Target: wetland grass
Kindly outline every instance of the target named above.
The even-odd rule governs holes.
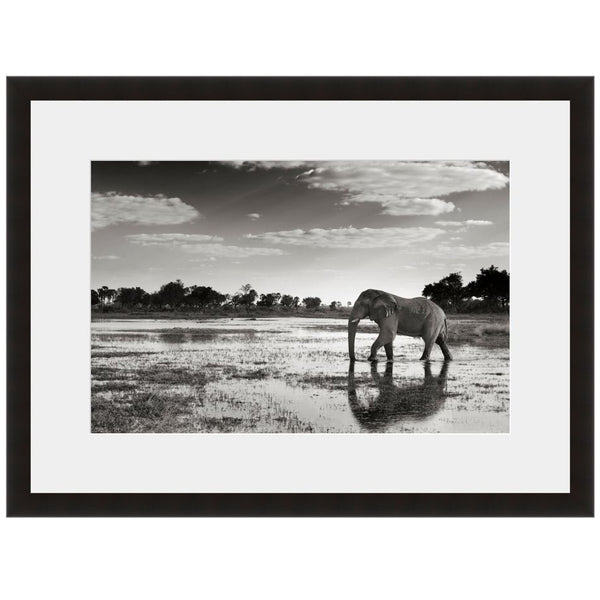
[[[383,354],[378,365],[358,360],[351,380],[348,368],[346,321],[321,319],[262,319],[236,324],[208,322],[188,324],[170,320],[161,322],[137,321],[103,321],[92,324],[92,432],[133,433],[239,432],[286,433],[385,431],[402,432],[508,432],[509,390],[508,348],[509,342],[508,317],[495,315],[451,315],[448,320],[449,343],[455,358],[444,375],[443,395],[432,388],[422,362],[418,360],[422,347],[422,340],[397,336],[393,371],[386,371]],[[357,335],[357,355],[366,356],[377,330],[373,323],[366,322]],[[431,355],[434,378],[440,373],[441,354]]]

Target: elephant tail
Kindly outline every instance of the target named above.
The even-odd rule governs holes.
[[[444,326],[445,330],[444,339],[447,340],[448,338],[448,337],[447,318],[444,318]]]

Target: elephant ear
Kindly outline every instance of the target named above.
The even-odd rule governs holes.
[[[374,321],[388,317],[399,308],[395,300],[390,294],[384,293],[374,298],[371,304],[370,317]]]

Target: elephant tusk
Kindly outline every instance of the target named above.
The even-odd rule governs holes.
[[[360,321],[360,320],[361,319],[357,318],[353,320],[351,320],[351,323],[354,323]]]

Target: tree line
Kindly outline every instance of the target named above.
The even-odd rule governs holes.
[[[327,305],[323,305],[320,297],[310,296],[302,299],[298,296],[276,292],[258,294],[251,284],[245,284],[234,294],[223,294],[209,286],[200,286],[194,285],[186,287],[180,279],[162,285],[158,291],[150,293],[139,287],[123,287],[112,289],[106,286],[91,290],[91,305],[100,309],[124,309],[169,310],[181,309],[214,310],[249,310],[253,307],[291,311],[305,310],[314,311],[340,311],[344,307],[340,301],[333,301]],[[505,269],[501,271],[492,264],[488,269],[482,268],[473,281],[463,286],[462,274],[458,273],[451,273],[437,282],[428,284],[423,288],[422,295],[432,300],[449,312],[504,311],[509,309],[509,275]],[[351,306],[351,302],[347,302],[346,306]]]
[[[251,284],[244,284],[237,293],[232,295],[220,293],[209,286],[200,286],[194,285],[186,287],[180,279],[161,286],[157,292],[149,293],[139,287],[121,287],[117,289],[112,289],[106,286],[91,290],[91,306],[107,307],[170,309],[185,308],[207,309],[226,308],[236,309],[254,306],[269,308],[278,306],[288,310],[298,310],[301,305],[307,309],[313,309],[321,308],[321,299],[317,297],[306,297],[301,300],[298,296],[276,292],[258,294]],[[341,308],[341,303],[336,301],[329,305],[330,310]]]
[[[463,286],[462,276],[459,272],[451,273],[437,282],[428,284],[423,288],[422,295],[430,299],[448,312],[508,311],[509,306],[510,274],[505,270],[500,270],[492,264],[489,268],[482,268],[474,280]]]

